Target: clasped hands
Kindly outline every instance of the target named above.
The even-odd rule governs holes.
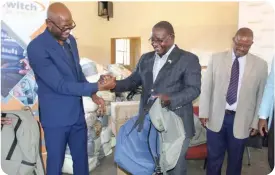
[[[100,91],[104,91],[114,89],[116,85],[116,78],[113,76],[108,74],[106,75],[101,75],[99,80],[98,81],[98,90]]]
[[[105,91],[113,89],[116,85],[116,78],[111,75],[101,75],[100,78],[97,83],[98,83],[98,90],[101,91]],[[91,97],[94,103],[96,103],[98,106],[98,111],[99,115],[103,115],[104,114],[106,110],[105,106],[105,102],[104,102],[103,98],[100,97],[96,95],[96,93],[91,96]]]

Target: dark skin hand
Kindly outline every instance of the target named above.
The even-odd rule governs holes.
[[[92,98],[93,102],[95,102],[98,106],[98,111],[100,115],[102,115],[106,112],[105,103],[103,99],[95,94],[93,94],[91,98]]]
[[[113,89],[116,85],[116,81],[115,77],[110,77],[112,78],[106,78],[102,80],[100,79],[98,82],[98,87],[99,91],[104,91]]]
[[[206,125],[209,119],[207,118],[199,118],[200,121],[202,126],[205,127],[206,127]]]
[[[161,101],[161,105],[164,109],[164,107],[168,107],[171,103],[170,99],[168,95],[160,94],[153,97],[158,97]]]
[[[259,130],[255,129],[252,128],[250,132],[250,135],[253,136],[257,135],[258,131]]]
[[[259,119],[258,126],[259,131],[261,135],[261,136],[265,136],[266,133],[268,133],[268,127],[267,120],[265,119]]]
[[[101,75],[99,80],[98,81],[99,85],[104,86],[106,86],[105,90],[110,90],[114,88],[115,88],[116,84],[116,78],[111,75]]]
[[[2,117],[1,120],[1,124],[8,125],[10,125],[12,123],[12,119],[10,118]]]

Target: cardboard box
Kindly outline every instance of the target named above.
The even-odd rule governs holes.
[[[117,167],[117,175],[132,175],[128,173],[121,169],[122,168]]]
[[[123,102],[112,102],[111,105],[111,115],[112,131],[114,135],[116,135],[120,127],[128,120],[134,116],[138,114],[139,106],[139,101],[125,101]]]

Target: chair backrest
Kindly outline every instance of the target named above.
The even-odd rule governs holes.
[[[207,158],[207,146],[206,144],[202,144],[202,145],[195,146],[193,147],[189,147],[187,152],[186,155],[186,159],[189,160],[196,160],[194,159],[202,160]]]

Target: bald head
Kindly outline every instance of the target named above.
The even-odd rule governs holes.
[[[54,3],[49,6],[47,13],[47,18],[55,21],[56,20],[60,20],[61,17],[61,19],[72,18],[70,10],[62,3],[58,2],[56,3]]]
[[[72,16],[70,10],[62,3],[58,2],[50,5],[47,12],[47,19],[46,21],[48,30],[50,31],[55,38],[59,41],[65,41],[69,36],[70,32],[75,26],[75,24],[72,18]]]
[[[235,37],[238,36],[250,38],[252,38],[253,41],[253,31],[251,29],[247,28],[243,27],[245,28],[241,28],[236,32]]]
[[[244,56],[249,52],[251,45],[252,47],[253,41],[253,31],[251,29],[244,27],[245,28],[240,28],[236,33],[233,39],[233,48],[235,55],[235,56],[240,57]]]

